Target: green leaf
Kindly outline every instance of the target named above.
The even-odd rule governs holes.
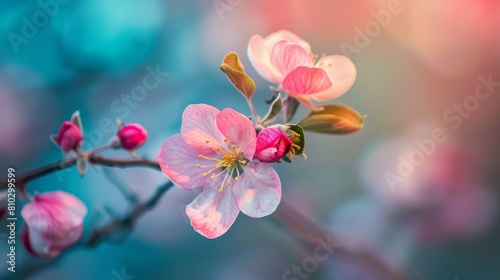
[[[271,104],[268,112],[264,117],[262,120],[262,124],[265,126],[277,119],[283,109],[283,101],[280,94],[278,94],[278,95],[275,99]]]
[[[288,123],[294,116],[300,104],[298,100],[289,96],[286,98],[285,105],[286,103],[285,112],[286,112],[285,117],[285,122]]]
[[[318,132],[328,134],[342,134],[354,132],[364,127],[365,116],[361,116],[357,111],[347,106],[336,104],[324,105],[324,110],[320,111],[311,111],[306,117],[301,120],[298,124],[308,131]]]
[[[254,93],[256,88],[255,82],[245,73],[244,68],[236,52],[228,52],[224,58],[221,65],[220,64],[220,69],[223,71],[234,86],[237,89],[249,100]]]
[[[304,152],[305,150],[305,143],[306,145],[305,138],[304,130],[300,125],[294,124],[293,124],[285,126],[288,128],[284,131],[290,138],[292,142],[292,147],[290,151],[285,155],[283,159],[288,162],[292,162],[295,155],[304,156],[302,157],[306,158],[306,156]]]

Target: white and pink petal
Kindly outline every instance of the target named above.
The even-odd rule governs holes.
[[[331,80],[332,86],[322,91],[315,93],[312,97],[315,101],[322,102],[330,100],[338,97],[342,95],[350,89],[354,83],[357,75],[357,71],[354,64],[348,57],[339,55],[333,55],[331,56],[327,56],[322,58],[317,62],[316,66],[321,68],[325,70],[330,80]]]
[[[217,126],[220,131],[230,142],[235,144],[241,151],[245,156],[249,160],[253,159],[256,147],[256,131],[254,126],[250,120],[245,116],[230,108],[225,108],[227,109],[223,109],[217,117]]]
[[[233,187],[233,191],[237,201],[239,209],[245,214],[251,217],[258,218],[266,216],[274,212],[277,208],[281,200],[281,184],[280,179],[277,173],[269,164],[257,162],[252,162],[244,167],[244,172],[240,176],[240,178]]]
[[[184,189],[192,189],[204,187],[208,179],[208,177],[203,176],[203,170],[197,167],[196,164],[205,165],[214,165],[213,161],[203,159],[184,142],[184,138],[179,134],[175,134],[167,139],[162,145],[157,156],[157,160],[164,175],[168,177],[173,183]]]
[[[248,45],[247,52],[249,59],[251,63],[255,69],[263,78],[272,83],[279,84],[283,80],[284,76],[278,72],[276,68],[271,64],[270,58],[272,47],[267,47],[264,39],[259,35],[253,35],[250,39]]]
[[[218,186],[212,186],[210,187],[206,187],[202,193],[191,203],[186,208],[186,213],[195,231],[208,238],[213,239],[219,237],[227,231],[232,225],[236,219],[239,213],[238,205],[232,191],[229,189],[225,189],[219,193]]]
[[[216,120],[217,116],[220,112],[219,110],[209,105],[203,104],[195,104],[191,105],[188,105],[184,111],[182,116],[181,133],[185,143],[194,151],[199,154],[202,154],[206,156],[211,156],[215,154],[218,147],[220,147],[221,135],[217,127]]]
[[[272,49],[271,54],[271,62],[274,67],[280,72],[283,77],[286,77],[289,73],[295,69],[300,66],[305,66],[312,67],[313,65],[310,55],[303,47],[297,44],[292,43],[286,40],[283,40],[276,43]]]

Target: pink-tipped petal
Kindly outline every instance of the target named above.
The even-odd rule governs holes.
[[[335,55],[322,58],[318,61],[317,66],[323,68],[326,72],[330,80],[331,80],[332,86],[320,92],[314,94],[312,97],[315,101],[322,102],[330,100],[338,97],[342,95],[350,89],[354,83],[356,79],[357,73],[356,69],[352,61],[348,57],[339,55]]]
[[[186,144],[194,151],[199,154],[202,154],[206,156],[211,156],[215,154],[218,147],[220,147],[221,134],[217,128],[216,122],[216,118],[220,111],[214,107],[204,104],[196,104],[187,106],[183,113],[181,129],[181,134]]]
[[[277,71],[275,67],[271,64],[270,57],[272,46],[268,48],[265,43],[264,39],[259,35],[253,35],[250,39],[247,50],[248,56],[251,63],[256,70],[263,78],[272,83],[280,84],[284,76]]]
[[[272,50],[272,47],[278,42],[282,40],[286,40],[292,43],[300,45],[301,47],[305,49],[307,53],[311,53],[311,47],[309,43],[297,35],[287,30],[281,30],[271,34],[264,39],[266,47],[270,50]]]
[[[236,144],[243,153],[247,159],[252,160],[254,155],[256,147],[256,132],[255,128],[250,120],[245,116],[241,114],[230,108],[225,108],[227,109],[223,109],[217,117],[217,124],[218,128],[223,135],[229,139],[232,143]]]
[[[331,87],[332,83],[329,78],[327,73],[322,68],[300,66],[288,74],[282,83],[282,87],[285,91],[293,93],[297,95],[302,94],[314,94],[325,90]]]
[[[236,219],[239,213],[238,205],[232,191],[229,189],[225,189],[220,193],[217,186],[205,188],[203,192],[190,204],[186,208],[186,212],[194,229],[202,235],[211,239],[219,237],[229,229]]]
[[[83,223],[83,220],[87,212],[86,208],[80,200],[70,194],[58,191],[36,195],[31,203],[25,205],[21,211],[21,215],[24,219],[29,228],[39,232],[43,232],[44,236],[58,238],[65,236],[69,229],[75,225]]]
[[[281,200],[281,184],[279,176],[273,168],[268,164],[256,162],[251,162],[244,168],[244,172],[234,186],[233,191],[237,201],[240,210],[245,214],[251,217],[257,218],[269,215],[275,211]]]
[[[83,224],[83,220],[87,213],[87,209],[85,205],[75,196],[69,193],[61,191],[56,191],[52,192],[52,197],[57,200],[66,208],[71,220],[71,224],[75,225],[79,225]]]
[[[213,162],[199,157],[197,153],[191,150],[184,141],[183,137],[179,134],[175,134],[169,138],[163,143],[157,156],[157,159],[163,173],[165,175],[175,184],[184,189],[193,189],[203,187],[207,181],[207,177],[202,176],[203,170],[196,167],[196,164],[207,165],[213,165]]]
[[[311,58],[309,54],[302,46],[292,43],[286,40],[283,40],[276,43],[273,48],[271,52],[271,62],[282,75],[286,80],[286,76],[295,69],[300,66],[313,66]]]

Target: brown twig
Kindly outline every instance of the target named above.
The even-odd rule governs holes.
[[[64,160],[55,162],[41,167],[20,175],[16,177],[16,183],[17,187],[20,191],[24,191],[23,189],[25,184],[32,180],[46,175],[51,173],[55,173],[59,171],[75,165],[77,161],[76,158],[72,158]],[[144,159],[114,159],[103,157],[97,154],[89,155],[89,162],[92,164],[113,167],[118,167],[122,168],[129,167],[134,167],[143,166],[152,168],[160,170],[160,168],[157,162],[152,160]],[[8,182],[6,178],[1,181],[0,186],[0,190],[8,189]]]

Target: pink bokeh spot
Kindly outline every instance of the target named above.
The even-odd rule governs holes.
[[[190,204],[186,208],[186,212],[194,229],[207,238],[217,238],[226,232],[234,222],[240,211],[252,217],[260,217],[271,214],[277,207],[281,199],[281,185],[278,175],[268,164],[253,160],[256,148],[257,138],[255,128],[249,119],[243,115],[229,108],[220,111],[206,104],[188,105],[184,112],[180,134],[173,135],[164,142],[158,154],[157,158],[163,173],[175,184],[184,189],[203,188],[203,192]]]

